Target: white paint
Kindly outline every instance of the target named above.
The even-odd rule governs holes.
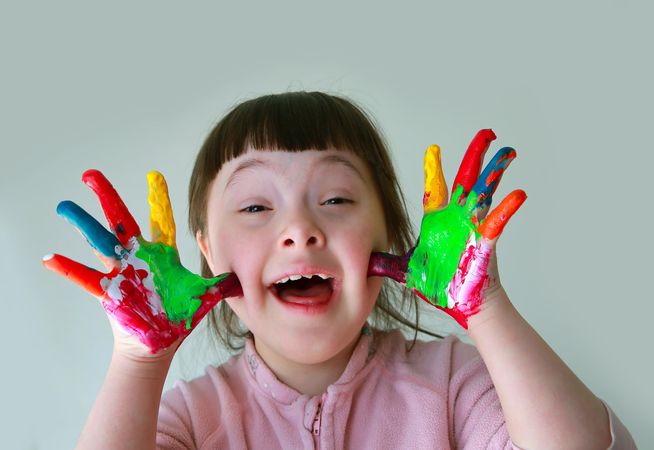
[[[124,252],[120,246],[116,246],[116,251],[122,251],[123,257],[120,261],[121,268],[121,272],[129,265],[133,266],[135,270],[145,270],[148,275],[141,281],[144,287],[148,292],[148,305],[153,315],[158,315],[163,312],[163,308],[161,300],[155,288],[152,273],[149,267],[145,261],[137,257],[136,253],[140,247],[140,245],[136,237],[132,237],[129,241],[129,245],[130,251]],[[127,279],[120,273],[112,279],[106,277],[102,279],[100,283],[109,298],[120,304],[123,300],[120,288],[120,284]]]

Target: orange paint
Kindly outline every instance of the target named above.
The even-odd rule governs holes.
[[[482,223],[478,229],[479,233],[487,239],[492,240],[499,236],[508,221],[512,216],[520,207],[527,197],[526,193],[522,190],[519,189],[512,192],[494,209]]]

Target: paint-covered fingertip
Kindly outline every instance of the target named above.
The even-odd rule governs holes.
[[[500,148],[497,153],[498,154],[502,154],[503,159],[504,158],[514,158],[518,155],[516,151],[513,147],[507,146]]]
[[[425,155],[429,154],[433,154],[440,155],[440,149],[439,145],[435,144],[430,144],[432,145],[429,145],[425,152]]]
[[[66,276],[66,271],[62,267],[62,259],[65,259],[61,255],[55,254],[47,254],[42,259],[42,265],[47,269],[62,276]]]
[[[53,253],[42,256],[41,262],[43,267],[51,271],[60,275],[65,275],[65,273],[61,270],[61,266],[60,261],[61,256]]]
[[[167,195],[168,190],[167,189],[167,184],[164,176],[160,172],[156,171],[150,171],[147,175],[147,179],[148,185],[150,189],[150,193],[153,194],[154,193]]]
[[[527,199],[527,195],[525,191],[521,189],[516,189],[509,194],[504,200],[507,204],[508,211],[512,211],[512,213],[515,213]]]
[[[527,196],[524,190],[518,189],[511,192],[489,215],[480,226],[478,230],[480,234],[490,241],[494,240],[499,236],[510,219],[526,200]]]
[[[63,200],[57,205],[56,209],[56,213],[60,216],[66,218],[70,217],[72,213],[80,210],[81,209],[77,204],[70,200]]]
[[[147,173],[147,177],[148,181],[152,180],[156,180],[164,178],[163,173],[162,175],[159,171],[153,170]]]
[[[514,195],[516,200],[514,201],[519,201],[518,207],[519,206],[528,198],[526,197],[528,197],[525,191],[521,189],[514,190],[512,195]]]
[[[90,188],[97,193],[108,189],[113,189],[112,185],[101,171],[96,169],[89,169],[83,173],[82,177],[82,181]]]
[[[58,266],[57,261],[59,257],[57,254],[52,253],[50,254],[44,255],[42,258],[42,264],[47,268],[51,270],[54,270],[56,264]]]
[[[497,137],[493,130],[489,128],[487,129],[483,129],[479,130],[475,138],[481,138],[485,140],[492,141],[496,139]]]
[[[101,171],[97,169],[87,169],[82,175],[82,181],[86,184],[88,184],[94,180],[98,179],[99,178],[105,178]]]

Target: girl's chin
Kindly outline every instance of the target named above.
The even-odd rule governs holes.
[[[283,358],[296,364],[311,365],[320,364],[335,360],[344,358],[348,361],[354,347],[358,341],[361,334],[359,329],[353,337],[347,337],[347,332],[342,332],[337,335],[333,334],[322,336],[307,336],[305,333],[298,336],[278,336],[283,339],[289,339],[285,342],[276,341],[275,346]]]

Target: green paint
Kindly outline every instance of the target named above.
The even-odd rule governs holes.
[[[431,303],[444,308],[447,308],[447,287],[454,276],[466,243],[473,232],[477,234],[477,228],[471,219],[473,211],[477,202],[477,196],[476,192],[470,192],[464,205],[458,205],[464,189],[460,184],[454,192],[451,200],[447,207],[425,214],[422,221],[419,241],[409,261],[406,286],[416,290],[428,298]]]
[[[164,310],[169,320],[175,323],[185,320],[186,328],[190,329],[193,316],[202,303],[199,297],[205,293],[209,287],[213,286],[227,276],[226,274],[210,279],[206,279],[191,272],[181,265],[178,252],[175,248],[161,243],[150,243],[142,240],[135,255],[147,263],[153,276],[155,288],[161,299]]]

